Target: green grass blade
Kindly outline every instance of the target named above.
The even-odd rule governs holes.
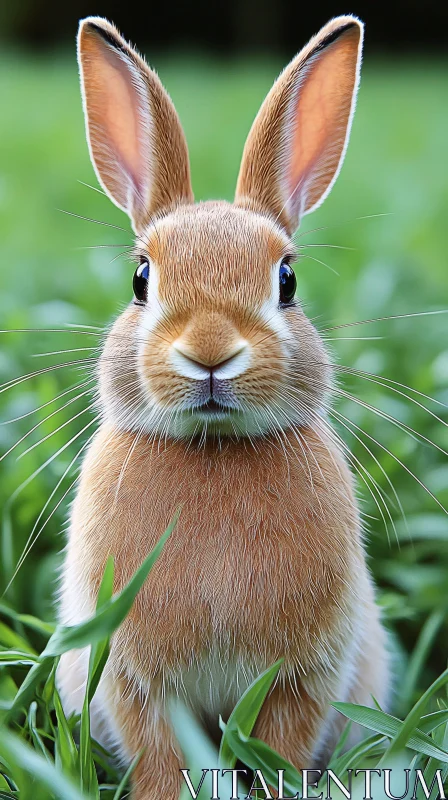
[[[336,761],[344,750],[347,741],[352,727],[351,721],[348,721],[344,728],[334,749],[329,763],[327,768],[333,769],[332,764],[336,762]]]
[[[401,735],[405,724],[396,718],[382,711],[364,706],[347,703],[332,703],[335,708],[351,720],[369,729],[386,736],[393,740]],[[402,742],[400,750],[407,746],[420,753],[437,758],[448,763],[448,754],[441,749],[435,746],[430,737],[416,728],[414,728]]]
[[[361,757],[365,756],[369,758],[372,757],[378,746],[384,741],[385,737],[381,735],[376,735],[367,738],[356,744],[345,753],[339,756],[333,763],[331,767],[336,774],[340,775],[344,774],[347,769],[353,765],[361,765]]]
[[[219,763],[224,767],[233,768],[237,759],[228,741],[229,732],[239,730],[246,735],[250,735],[264,701],[280,669],[284,659],[280,659],[256,678],[243,694],[233,710],[226,724],[221,740],[219,755]]]
[[[50,639],[42,655],[46,657],[60,655],[69,650],[82,648],[105,639],[113,633],[125,619],[131,608],[136,596],[142,587],[150,571],[161,552],[168,538],[176,525],[179,514],[178,511],[173,520],[154,548],[134,574],[125,588],[116,596],[102,607],[100,611],[80,625],[58,627]]]
[[[114,571],[114,560],[113,556],[109,556],[106,563],[98,594],[96,606],[96,610],[100,610],[112,597],[113,593]]]
[[[253,770],[258,769],[262,771],[267,783],[275,787],[278,782],[278,769],[284,769],[284,789],[292,796],[302,791],[302,781],[300,773],[292,765],[266,744],[257,738],[245,736],[240,730],[231,730],[228,734],[228,741],[237,758]]]
[[[28,777],[34,781],[33,786],[40,789],[45,789],[50,797],[55,797],[59,800],[87,800],[86,795],[82,794],[66,776],[51,763],[37,753],[26,743],[11,731],[4,729],[0,729],[0,750],[3,758],[7,761],[12,774],[19,773],[25,773]]]
[[[90,722],[88,696],[86,691],[85,698],[81,715],[80,728],[79,770],[80,778],[80,784],[85,793],[92,797],[99,798],[98,780],[92,753],[90,729]]]
[[[445,785],[446,780],[448,773],[448,765],[446,764],[442,766],[438,760],[430,758],[424,770],[424,779],[427,787],[430,787],[438,769],[440,769],[442,781],[442,784]],[[443,749],[448,749],[448,724],[446,723],[442,726],[437,726],[432,735],[436,744]],[[420,782],[417,792],[416,800],[427,800],[426,794]]]
[[[35,692],[38,685],[41,681],[45,680],[52,670],[53,662],[53,658],[45,658],[33,665],[19,689],[11,705],[2,720],[4,722],[10,721],[16,717],[24,708],[28,708],[34,697]]]
[[[20,624],[31,628],[42,634],[47,638],[55,631],[55,625],[43,621],[35,616],[28,614],[22,614],[18,613],[7,604],[0,601],[0,613]]]
[[[57,768],[61,769],[64,774],[76,777],[78,762],[78,751],[76,746],[69,726],[63,710],[59,694],[55,688],[53,695],[53,701],[57,724],[55,731],[55,764]]]
[[[192,713],[181,700],[172,698],[169,703],[169,712],[174,731],[182,752],[184,761],[181,766],[189,769],[190,778],[194,786],[197,787],[201,778],[203,768],[213,769],[218,767],[218,753],[215,747]],[[208,773],[198,796],[198,800],[210,800],[211,792],[211,782],[210,773]],[[220,796],[223,798],[232,796],[230,776],[227,775],[220,779]],[[191,796],[185,783],[182,787],[181,800],[191,800]]]
[[[448,710],[440,710],[424,716],[420,719],[418,727],[423,732],[429,734],[440,726],[448,722]]]
[[[390,756],[398,752],[406,745],[412,734],[418,726],[424,710],[430,698],[448,683],[448,669],[446,669],[433,683],[420,698],[411,710],[404,721],[402,726],[393,739],[389,747],[381,760],[380,765],[384,763],[386,758],[390,759]],[[445,762],[448,761],[448,753],[437,748],[443,754],[443,758],[432,752],[427,754],[436,757]]]
[[[79,755],[81,788],[92,796],[99,798],[99,786],[92,751],[90,720],[90,703],[95,693],[109,654],[109,648],[110,636],[91,645],[89,660],[87,683],[81,715],[80,730],[80,746]],[[96,608],[97,612],[106,605],[111,599],[113,591],[114,569],[114,560],[110,556],[106,563],[98,594]]]
[[[24,651],[33,654],[36,652],[22,636],[10,628],[4,623],[0,621],[0,644],[6,647]]]
[[[31,628],[36,631],[40,633],[47,638],[52,635],[56,627],[54,624],[48,623],[32,615],[26,614],[17,614],[17,620],[24,625]]]
[[[32,665],[39,662],[39,656],[33,654],[26,651],[16,650],[11,650],[0,650],[0,663],[4,666],[8,665],[11,666],[25,666]]]
[[[435,609],[432,614],[428,617],[422,628],[415,647],[410,657],[408,666],[400,691],[400,702],[399,709],[400,715],[406,713],[412,700],[413,694],[423,667],[440,628],[446,618],[446,613],[445,609]]]
[[[51,761],[49,752],[45,746],[37,726],[37,704],[34,700],[30,706],[27,717],[28,728],[36,750],[38,752],[45,757],[47,761]]]
[[[134,771],[142,756],[144,751],[142,750],[135,756],[128,768],[124,774],[113,796],[112,800],[121,800],[123,792],[127,786],[130,779]]]

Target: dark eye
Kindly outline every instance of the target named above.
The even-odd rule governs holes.
[[[134,274],[133,279],[133,288],[135,299],[140,303],[144,303],[147,298],[147,289],[149,277],[149,264],[148,260],[142,257],[141,261]]]
[[[293,270],[287,261],[282,261],[279,272],[279,285],[280,303],[285,304],[289,304],[293,301],[296,289],[296,278]]]

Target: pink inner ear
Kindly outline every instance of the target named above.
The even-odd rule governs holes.
[[[111,93],[105,97],[105,123],[115,150],[127,171],[137,183],[142,161],[136,121],[139,115],[139,111],[137,106],[134,87],[130,86],[129,81],[121,73],[120,69],[112,66],[105,70],[104,80],[108,81]]]
[[[104,57],[96,59],[95,68],[95,79],[98,83],[95,112],[96,124],[101,127],[109,149],[109,154],[122,169],[122,177],[123,183],[130,179],[137,190],[141,191],[143,173],[147,167],[142,151],[142,145],[139,138],[139,124],[141,124],[141,107],[142,100],[134,84],[133,80],[139,80],[138,76],[133,74],[133,67],[118,54],[105,47]]]
[[[350,118],[351,107],[356,80],[357,47],[353,47],[353,36],[359,41],[359,28],[349,30],[310,60],[302,72],[295,99],[295,107],[292,113],[293,134],[289,167],[288,186],[291,206],[297,214],[308,212],[324,196],[336,174],[343,154]]]

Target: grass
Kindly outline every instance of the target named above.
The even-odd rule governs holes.
[[[393,649],[398,679],[392,712],[407,721],[404,735],[397,721],[365,719],[371,732],[366,751],[352,755],[358,769],[385,761],[407,764],[414,755],[429,772],[444,763],[413,747],[404,754],[403,746],[419,729],[436,747],[448,750],[447,721],[433,729],[425,715],[446,710],[443,685],[421,705],[421,699],[447,667],[448,520],[445,511],[399,462],[411,470],[444,507],[448,505],[448,434],[444,404],[448,404],[448,317],[437,315],[391,320],[326,332],[337,362],[409,386],[434,399],[434,403],[387,380],[376,383],[356,375],[344,376],[343,388],[362,403],[340,398],[335,408],[359,427],[339,430],[385,494],[392,493],[383,471],[393,483],[406,514],[406,525],[393,498],[388,503],[393,522],[386,527],[362,480],[359,488],[367,525],[367,547]],[[327,328],[359,320],[448,308],[448,184],[446,180],[448,108],[442,100],[446,86],[445,63],[377,63],[367,60],[347,159],[335,189],[322,208],[303,222],[300,243],[327,244],[354,249],[307,248],[297,267],[299,292],[318,327]],[[130,298],[133,266],[117,254],[131,241],[127,219],[101,195],[78,182],[95,183],[86,148],[74,59],[60,53],[41,61],[11,53],[1,58],[0,89],[5,110],[0,125],[3,158],[0,167],[0,327],[4,329],[105,325]],[[45,417],[73,396],[68,394],[51,406],[52,398],[86,378],[81,366],[47,372],[0,393],[0,419],[16,418],[48,403],[41,411],[0,428],[0,453],[6,453],[32,426],[42,423],[16,450],[0,462],[0,502],[3,510],[0,567],[2,590],[7,586],[33,526],[84,438],[77,439],[17,494],[18,488],[90,421],[85,397],[45,421]],[[257,108],[281,65],[270,63],[220,63],[176,58],[157,64],[177,106],[188,136],[196,198],[232,197],[244,139]],[[88,773],[93,797],[97,789],[91,771],[82,771],[77,735],[80,721],[64,719],[54,686],[53,662],[47,664],[10,726],[18,738],[0,732],[1,796],[28,797],[78,797]],[[43,513],[34,533],[46,524],[2,601],[0,628],[0,704],[7,710],[29,669],[38,662],[55,623],[53,598],[70,491],[57,507],[76,474],[66,476]],[[1,334],[0,367],[3,382],[63,360],[60,355],[34,358],[35,353],[90,346],[90,338],[66,333]],[[93,756],[103,798],[115,797],[122,777],[84,735],[84,765]],[[228,734],[227,744],[253,765],[258,746],[242,726]],[[92,224],[57,212],[59,208],[125,228],[127,232]],[[207,745],[189,720],[197,752]],[[13,457],[32,445],[37,446],[18,461]],[[66,360],[82,358],[85,352],[74,352]],[[403,425],[419,432],[419,443]],[[372,412],[365,404],[381,409],[382,416]],[[402,425],[392,424],[385,415],[395,417]],[[79,249],[108,244],[114,248]],[[327,263],[330,270],[307,255]]]

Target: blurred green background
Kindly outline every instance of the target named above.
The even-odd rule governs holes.
[[[304,218],[297,242],[305,246],[297,267],[299,293],[320,329],[372,318],[448,309],[447,255],[448,251],[448,145],[447,62],[440,56],[388,56],[373,52],[365,60],[358,106],[345,165],[330,197],[312,217]],[[439,503],[448,507],[448,463],[442,449],[448,449],[448,316],[436,315],[386,321],[326,332],[336,362],[411,386],[440,404],[392,384],[397,391],[354,376],[340,376],[340,385],[355,397],[385,412],[434,442],[434,447],[351,400],[337,398],[335,407],[368,434],[355,430],[366,446],[340,426],[340,432],[384,493],[397,531],[389,522],[389,532],[363,482],[359,481],[360,502],[366,517],[368,555],[396,652],[398,675],[411,657],[411,669],[397,691],[396,708],[402,711],[447,664],[448,519]],[[74,46],[59,50],[26,49],[17,39],[0,55],[0,94],[3,112],[0,117],[0,325],[2,329],[37,329],[81,325],[105,326],[131,298],[133,266],[120,252],[133,241],[127,219],[102,195],[80,183],[96,184],[85,141]],[[171,51],[150,59],[174,99],[188,137],[196,198],[232,197],[244,141],[259,104],[292,51],[285,56],[236,54],[230,58]],[[3,423],[48,403],[42,410],[19,421],[0,425],[0,453],[4,453],[30,429],[42,422],[0,465],[0,500],[3,511],[1,539],[1,582],[5,588],[39,514],[87,435],[79,437],[14,497],[16,490],[91,420],[86,396],[43,422],[44,418],[75,396],[75,391],[51,405],[50,400],[89,376],[90,363],[51,370],[0,392],[0,416]],[[76,470],[65,478],[43,512],[35,532],[50,518],[5,597],[16,608],[50,620],[70,493],[56,507],[76,475]],[[2,383],[54,364],[95,356],[95,350],[35,357],[39,353],[97,346],[97,338],[75,333],[1,333],[0,368]],[[62,214],[57,208],[125,228],[125,232]],[[395,487],[407,518],[406,527],[381,467]],[[433,499],[396,460],[401,460],[438,499]],[[33,450],[17,461],[15,456],[39,441]]]

